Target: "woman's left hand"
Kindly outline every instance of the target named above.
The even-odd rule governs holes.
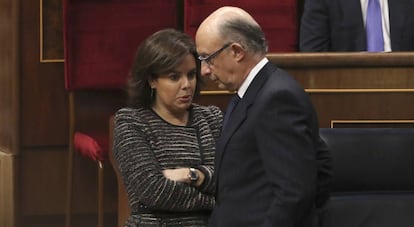
[[[174,181],[186,183],[190,183],[190,181],[188,177],[189,168],[177,168],[175,169],[167,169],[163,170],[163,175],[168,179]]]

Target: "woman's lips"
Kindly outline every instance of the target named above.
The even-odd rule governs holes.
[[[193,96],[190,95],[185,95],[187,96],[183,96],[178,99],[183,102],[187,102],[191,101],[191,97]]]

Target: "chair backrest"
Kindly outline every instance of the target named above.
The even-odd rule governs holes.
[[[64,41],[65,63],[65,85],[67,90],[88,89],[116,89],[123,88],[131,66],[134,55],[138,45],[148,36],[158,30],[169,27],[177,27],[176,5],[176,1],[166,0],[153,0],[149,1],[141,0],[107,0],[103,1],[89,0],[64,0]]]
[[[102,1],[92,0],[63,0],[64,30],[65,78],[65,87],[70,93],[70,134],[80,131],[81,133],[98,135],[104,141],[102,145],[107,145],[108,127],[108,119],[116,110],[125,105],[125,93],[123,92],[137,47],[147,36],[163,28],[172,27],[177,27],[176,11],[177,5],[176,1],[164,0],[106,0]],[[158,14],[154,18],[154,9]]]
[[[323,128],[320,132],[322,137],[327,143],[333,155],[333,188],[331,200],[323,216],[323,227],[346,227],[353,226],[376,227],[399,227],[414,226],[414,182],[412,174],[414,173],[414,128]]]
[[[114,134],[113,136],[114,124],[114,116],[111,116],[109,122],[109,144],[110,148],[109,155],[109,159],[114,170],[116,174],[117,179],[118,191],[118,227],[124,227],[127,220],[130,215],[131,211],[128,200],[128,198],[125,187],[122,177],[118,168],[118,165],[115,159],[114,160],[114,155],[112,150],[113,142]]]
[[[102,157],[106,160],[109,148],[108,118],[114,114],[116,110],[125,105],[125,93],[123,92],[136,50],[140,43],[151,34],[163,28],[177,28],[176,1],[164,0],[63,0],[64,50],[65,61],[64,65],[65,87],[69,92],[69,145],[82,145],[87,144],[91,141],[98,143],[103,153],[99,155],[90,155],[89,157]],[[70,155],[75,150],[80,151],[69,146]],[[73,163],[68,163],[70,170]],[[74,135],[86,135],[82,137]],[[93,153],[88,151],[83,153]],[[70,182],[68,187],[72,187]]]
[[[223,0],[219,1],[215,0],[184,0],[184,31],[190,35],[194,36],[197,29],[201,22],[211,13],[219,7],[229,5],[240,7],[250,13],[261,26],[269,43],[269,52],[288,52],[297,51],[298,29],[298,5],[297,0],[243,0]]]
[[[74,114],[76,117],[76,131],[87,132],[89,131],[94,132],[108,132],[108,121],[109,117],[115,113],[121,106],[124,106],[126,95],[122,90],[116,91],[93,90],[89,91],[78,91],[73,93],[73,97],[76,103],[76,107],[74,107]]]

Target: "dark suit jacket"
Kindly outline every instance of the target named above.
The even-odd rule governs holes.
[[[334,51],[366,51],[366,36],[361,7],[360,0],[305,0],[304,10],[301,21],[300,32],[300,51],[307,52]],[[414,51],[414,0],[388,0],[389,14],[391,46],[392,51]]]
[[[215,172],[217,179],[216,204],[211,217],[209,226],[225,227],[253,227],[257,226],[278,227],[311,227],[316,225],[315,215],[317,206],[321,206],[329,196],[329,182],[331,174],[331,157],[324,142],[320,138],[317,117],[308,96],[292,77],[269,62],[260,71],[250,85],[245,94],[234,110],[225,130],[221,134],[216,151]]]

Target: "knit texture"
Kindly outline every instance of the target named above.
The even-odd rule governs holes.
[[[114,142],[113,151],[126,187],[132,214],[125,226],[206,226],[207,215],[193,215],[194,211],[212,210],[214,203],[215,180],[213,178],[215,144],[220,132],[223,116],[221,111],[218,107],[210,106],[206,107],[194,104],[191,109],[191,122],[186,126],[175,126],[165,121],[150,109],[141,108],[137,109],[125,108],[119,110],[115,117]],[[190,185],[169,180],[163,176],[162,170],[180,167],[194,167],[200,169],[205,175],[205,179],[202,185],[196,188]],[[156,212],[172,211],[177,213],[168,217],[156,215]],[[143,215],[134,214],[141,208],[155,212]]]

